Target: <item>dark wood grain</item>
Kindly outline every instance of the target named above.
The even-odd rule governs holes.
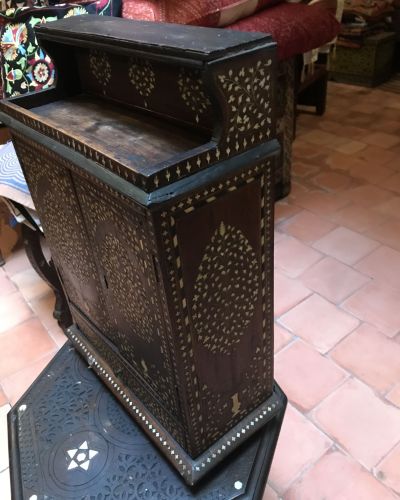
[[[61,20],[51,27],[44,25],[38,27],[36,31],[39,42],[46,40],[57,40],[64,43],[76,45],[78,43],[99,46],[99,43],[107,44],[108,48],[116,47],[119,53],[124,48],[146,52],[157,53],[163,56],[170,55],[177,55],[181,58],[189,58],[202,61],[209,61],[220,57],[226,54],[233,55],[243,50],[250,50],[264,44],[270,46],[272,42],[271,36],[263,33],[245,32],[230,30],[188,26],[183,25],[130,20],[103,16],[92,16],[83,18]]]
[[[80,140],[90,146],[95,148],[99,153],[107,155],[135,172],[145,172],[148,167],[173,157],[178,154],[194,148],[208,142],[207,138],[187,128],[179,127],[171,123],[167,124],[151,116],[87,95],[83,95],[68,99],[64,99],[38,107],[32,108],[32,112],[49,120],[55,128],[62,130],[69,135],[74,135],[79,131]]]

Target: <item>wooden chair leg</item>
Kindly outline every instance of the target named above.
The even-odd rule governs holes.
[[[301,82],[301,77],[303,65],[303,60],[302,56],[296,58],[296,81],[295,86],[296,90],[297,104],[315,107],[317,115],[322,116],[324,113],[326,108],[327,92],[328,79],[327,58],[325,54],[321,54],[315,67],[315,72],[311,75],[303,82]]]
[[[51,287],[55,294],[56,300],[55,307],[53,315],[62,329],[68,328],[72,323],[72,319],[66,298],[59,278],[56,269],[52,260],[48,262],[43,253],[41,242],[42,235],[38,230],[34,230],[25,224],[22,224],[22,231],[24,247],[28,258],[32,266],[41,278]]]

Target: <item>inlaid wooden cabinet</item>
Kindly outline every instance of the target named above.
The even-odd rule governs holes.
[[[133,21],[95,16],[82,16],[41,26],[37,31],[38,40],[55,62],[59,75],[54,89],[1,102],[1,119],[8,124],[72,311],[74,323],[68,333],[74,345],[172,463],[191,485],[280,410],[273,377],[273,204],[274,173],[280,153],[275,136],[275,45],[267,35]]]

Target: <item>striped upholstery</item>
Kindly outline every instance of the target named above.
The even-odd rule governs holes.
[[[10,142],[0,147],[0,196],[7,198],[29,208],[34,209],[34,205],[24,176],[14,148],[12,142]]]

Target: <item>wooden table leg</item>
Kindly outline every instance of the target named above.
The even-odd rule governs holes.
[[[72,320],[68,305],[62,286],[52,259],[49,262],[44,255],[41,243],[42,233],[38,230],[31,229],[27,224],[22,224],[22,231],[24,247],[28,258],[32,266],[42,279],[51,287],[55,294],[56,300],[55,307],[53,315],[62,329],[66,329],[72,324]]]

